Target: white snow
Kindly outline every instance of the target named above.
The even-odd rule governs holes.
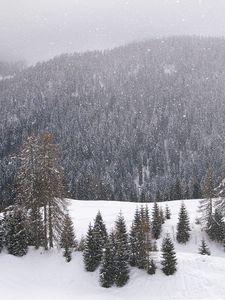
[[[145,272],[132,267],[129,282],[124,288],[117,288],[115,287],[108,289],[101,288],[98,283],[98,271],[91,273],[85,272],[82,260],[82,255],[74,252],[73,259],[70,263],[66,263],[59,250],[47,252],[39,250],[30,250],[27,256],[20,258],[3,253],[0,256],[0,289],[1,299],[8,300],[38,300],[56,300],[60,299],[71,300],[145,300],[149,299],[158,300],[181,300],[185,299],[198,300],[225,300],[225,254],[223,251],[222,246],[206,240],[212,253],[212,256],[202,256],[197,253],[200,242],[203,235],[199,225],[194,224],[197,216],[198,200],[186,200],[185,202],[190,216],[192,232],[191,233],[191,240],[185,245],[181,245],[175,244],[178,260],[178,270],[175,275],[167,277],[158,269],[156,274],[151,276]],[[138,204],[133,203],[94,201],[70,201],[70,207],[71,215],[74,221],[77,237],[80,237],[86,233],[89,222],[93,220],[98,210],[100,210],[109,230],[113,226],[116,217],[121,209],[129,226],[132,222],[134,211]],[[179,201],[167,202],[172,212],[172,219],[167,221],[163,227],[163,235],[169,232],[174,240],[178,214],[181,202]],[[157,261],[160,268],[160,252]],[[153,204],[148,204],[150,209]],[[162,206],[165,207],[165,203],[161,203]],[[161,239],[158,244],[160,247]]]

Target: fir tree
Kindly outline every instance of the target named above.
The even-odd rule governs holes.
[[[165,215],[166,219],[170,219],[171,217],[171,212],[167,203],[165,211]]]
[[[162,208],[161,206],[159,211],[161,223],[162,224],[166,223],[165,222],[165,218],[164,213]]]
[[[163,266],[162,270],[164,274],[169,275],[171,275],[175,273],[176,272],[176,268],[177,262],[176,255],[172,241],[169,236],[168,236],[163,239],[162,247],[161,252],[162,250],[162,255],[163,259],[161,262],[162,266]]]
[[[77,247],[77,251],[83,252],[85,248],[85,240],[84,236],[82,236],[79,242]]]
[[[15,206],[12,211],[5,213],[4,218],[4,222],[5,242],[5,246],[9,254],[11,254],[17,256],[22,256],[27,254],[28,248],[28,236],[26,228],[26,216],[24,212],[19,208]]]
[[[179,215],[179,219],[177,227],[177,233],[176,237],[178,242],[181,243],[185,243],[189,240],[190,236],[189,230],[190,232],[191,228],[190,230],[189,219],[188,214],[185,206],[183,202],[182,202]]]
[[[4,226],[3,219],[0,218],[0,252],[1,254],[4,244]]]
[[[97,248],[94,231],[91,225],[90,223],[85,241],[85,247],[83,253],[83,258],[85,266],[86,271],[93,272],[96,270],[99,265],[99,258],[98,256],[96,257]]]
[[[121,212],[116,221],[115,236],[116,251],[115,252],[115,265],[116,275],[115,282],[116,286],[121,287],[125,285],[129,279],[129,269],[128,264],[129,258],[128,237],[126,229],[126,226],[124,218]]]
[[[211,254],[209,249],[204,239],[204,237],[201,242],[201,244],[199,248],[199,254],[204,255],[210,255]]]
[[[97,247],[96,252],[97,250],[96,257],[99,257],[99,263],[101,262],[103,250],[106,244],[107,240],[107,234],[106,227],[103,221],[100,211],[99,211],[96,216],[94,223],[93,232],[94,230],[95,239]]]
[[[147,270],[147,273],[151,275],[155,274],[156,270],[156,266],[153,260],[154,259],[150,259]]]
[[[161,221],[159,209],[157,202],[154,203],[154,204],[152,216],[152,234],[153,238],[158,239],[160,235],[161,231]]]
[[[222,215],[218,209],[216,209],[214,214],[211,217],[210,227],[207,230],[207,232],[209,236],[212,240],[214,240],[218,242],[222,242],[224,240],[225,236],[225,225],[223,220],[223,216]]]
[[[209,168],[207,172],[206,179],[205,177],[204,184],[204,189],[203,187],[204,195],[205,199],[200,200],[200,204],[199,209],[200,215],[201,213],[200,221],[202,228],[206,230],[212,227],[212,216],[213,208],[212,201],[213,199],[216,195],[214,188],[213,177],[211,168]]]
[[[100,270],[100,283],[102,287],[108,288],[112,286],[115,282],[116,275],[115,268],[115,253],[116,251],[114,241],[115,237],[113,231],[109,236],[108,240],[106,244],[105,250],[104,252]]]
[[[77,245],[75,238],[74,228],[73,227],[73,223],[69,215],[70,214],[67,214],[64,221],[63,228],[61,236],[60,246],[64,249],[63,254],[63,255],[66,259],[67,262],[71,261],[72,257],[72,255],[71,255],[74,249]]]
[[[131,266],[137,266],[138,247],[138,228],[141,222],[141,219],[140,214],[138,208],[136,208],[136,209],[133,222],[131,228],[129,237],[130,251],[130,256],[129,261]]]

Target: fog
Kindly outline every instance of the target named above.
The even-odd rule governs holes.
[[[225,0],[219,0],[99,0],[0,0],[0,60],[11,60],[24,59],[30,64],[34,63],[41,60],[45,60],[64,52],[69,52],[111,48],[117,46],[133,41],[155,37],[170,35],[177,35],[186,34],[190,35],[225,36]]]

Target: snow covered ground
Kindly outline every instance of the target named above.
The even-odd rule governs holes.
[[[129,282],[124,288],[115,288],[105,289],[100,287],[98,283],[98,270],[94,273],[89,273],[85,272],[82,260],[82,254],[74,252],[73,259],[70,263],[66,263],[59,250],[55,250],[51,252],[47,252],[31,250],[27,256],[20,258],[2,253],[0,257],[0,291],[1,299],[8,300],[26,300],[30,299],[53,300],[63,299],[68,300],[72,299],[83,300],[147,300],[151,299],[156,300],[181,300],[185,299],[198,300],[225,300],[225,254],[221,246],[211,242],[206,239],[211,251],[212,255],[208,257],[202,256],[197,253],[200,242],[203,235],[199,225],[194,224],[197,216],[198,200],[187,200],[185,202],[190,216],[192,232],[191,233],[191,240],[185,245],[181,245],[175,244],[178,260],[178,272],[173,276],[166,277],[158,268],[156,275],[149,276],[145,272],[132,267]],[[70,211],[73,218],[77,236],[79,238],[86,233],[89,222],[93,220],[98,210],[100,210],[109,230],[112,227],[119,212],[122,211],[129,227],[133,219],[134,211],[137,206],[136,203],[111,202],[97,201],[75,201],[70,201]],[[163,231],[162,236],[169,232],[174,239],[178,214],[181,202],[179,201],[168,202],[173,217],[163,225]],[[153,204],[148,204],[150,209]],[[160,239],[157,246],[161,245]],[[166,203],[160,203],[164,207]],[[156,259],[160,262],[160,256]]]

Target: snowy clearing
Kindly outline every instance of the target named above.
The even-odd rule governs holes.
[[[157,300],[161,299],[174,300],[182,299],[201,300],[225,300],[225,272],[224,268],[225,264],[225,254],[221,245],[206,240],[210,248],[212,255],[208,257],[202,256],[197,253],[200,242],[203,235],[199,225],[194,224],[197,216],[198,200],[186,200],[185,203],[190,217],[191,229],[191,240],[185,245],[181,245],[175,244],[178,260],[178,272],[173,276],[166,277],[159,268],[154,276],[147,275],[145,272],[132,267],[129,282],[124,288],[115,288],[105,289],[99,286],[98,281],[98,271],[91,273],[85,272],[82,260],[82,255],[74,252],[73,259],[70,263],[66,263],[59,250],[50,251],[48,252],[31,250],[25,257],[19,258],[3,253],[0,256],[0,264],[1,268],[0,279],[0,288],[2,299],[6,300],[51,299],[106,300],[132,300],[136,299],[143,300],[152,299]],[[123,213],[129,227],[131,225],[135,209],[139,204],[134,203],[94,201],[70,201],[70,211],[74,222],[76,233],[78,238],[86,234],[89,222],[93,220],[98,210],[101,210],[102,215],[108,229],[112,227],[120,209]],[[177,220],[181,202],[179,201],[168,202],[172,215],[171,220],[167,220],[163,226],[163,231],[162,236],[169,232],[174,240]],[[160,203],[161,207],[165,207],[165,203]],[[158,248],[161,244],[161,238],[158,242]],[[149,204],[149,208],[152,208],[153,203]]]

